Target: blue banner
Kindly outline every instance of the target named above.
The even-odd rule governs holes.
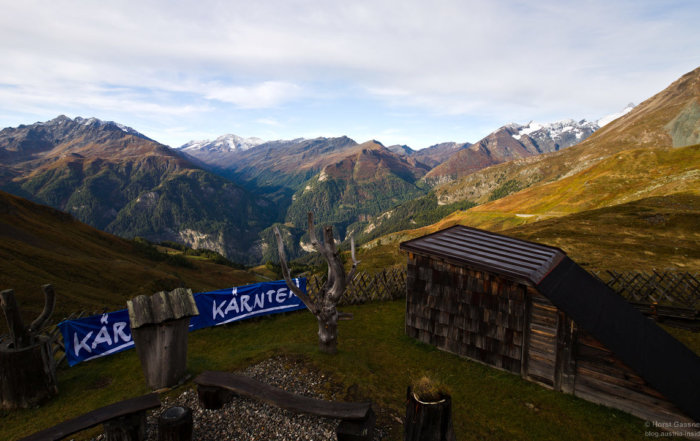
[[[191,318],[189,327],[190,331],[224,324],[253,317],[297,310],[306,308],[302,301],[289,290],[284,281],[274,281],[193,294],[200,314]],[[117,311],[75,320],[66,320],[58,324],[62,334],[68,363],[71,367],[78,363],[125,350],[134,346],[129,325],[128,309]],[[302,291],[306,293],[306,278],[298,278],[292,280]]]

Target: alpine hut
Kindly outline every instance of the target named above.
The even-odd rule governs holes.
[[[649,421],[700,422],[700,357],[639,312],[620,296],[575,263],[560,249],[464,226],[454,226],[432,234],[401,243],[400,249],[408,253],[407,274],[406,333],[412,337],[447,351],[520,375],[524,378],[555,390],[573,394],[590,401],[623,410]]]

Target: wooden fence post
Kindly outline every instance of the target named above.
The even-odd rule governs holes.
[[[178,383],[184,376],[186,371],[187,341],[189,322],[191,317],[199,314],[191,289],[179,288],[170,292],[159,292],[150,297],[139,296],[127,302],[133,338],[142,366],[147,385],[154,390],[170,387]]]

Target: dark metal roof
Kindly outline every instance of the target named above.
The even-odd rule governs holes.
[[[465,226],[457,225],[419,238],[404,242],[399,245],[401,250],[427,256],[434,256],[459,265],[470,266],[483,270],[497,273],[521,281],[527,281],[537,285],[551,270],[557,266],[566,255],[561,249],[518,239]]]

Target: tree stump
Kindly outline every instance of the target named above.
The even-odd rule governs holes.
[[[447,394],[442,400],[435,402],[423,402],[417,399],[410,386],[407,390],[406,419],[404,425],[404,441],[455,441],[455,437],[452,423],[451,406],[451,397]]]
[[[45,297],[44,309],[37,319],[27,328],[24,324],[12,289],[0,292],[0,305],[5,315],[10,333],[8,339],[0,343],[0,409],[26,408],[34,406],[58,393],[55,362],[51,345],[51,340],[46,335],[38,335],[39,330],[44,326],[53,311],[55,303],[55,295],[51,285],[43,285],[43,289]]]
[[[199,314],[191,290],[179,288],[170,292],[159,292],[150,297],[139,296],[127,302],[132,334],[137,353],[140,359],[147,385],[154,390],[170,387],[176,384],[185,376],[186,370],[188,327],[189,328],[190,317]]]
[[[191,441],[192,437],[193,423],[192,410],[187,407],[176,406],[169,408],[162,413],[158,420],[158,441]]]
[[[27,347],[15,349],[12,342],[7,341],[0,343],[0,408],[6,409],[23,408],[28,408],[36,405],[58,393],[55,363],[49,337],[39,336],[36,343]]]
[[[143,411],[108,420],[103,425],[105,441],[142,441],[146,439],[146,413]]]

